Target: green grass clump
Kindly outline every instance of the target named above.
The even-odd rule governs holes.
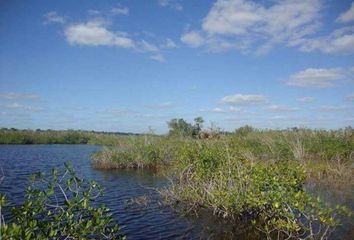
[[[160,138],[156,137],[149,138],[145,137],[146,138],[131,138],[131,142],[122,147],[117,147],[105,148],[101,151],[93,154],[93,165],[95,168],[108,169],[120,169],[124,168],[139,169],[151,169],[156,170],[156,169],[170,165],[173,159],[174,149],[173,145],[169,144],[165,142]]]

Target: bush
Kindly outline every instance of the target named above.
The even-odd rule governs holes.
[[[52,169],[52,175],[47,177],[40,173],[32,175],[31,180],[32,184],[27,188],[24,202],[21,206],[13,208],[12,222],[7,224],[2,224],[0,230],[0,236],[4,239],[125,239],[119,232],[119,226],[114,224],[108,209],[102,205],[98,206],[94,201],[101,195],[102,191],[101,187],[94,181],[88,182],[77,177],[72,167],[66,163],[64,172],[61,176],[56,169]],[[5,203],[5,196],[1,195],[1,208]]]

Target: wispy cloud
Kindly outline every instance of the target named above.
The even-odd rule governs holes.
[[[352,47],[354,44],[354,29],[353,25],[348,27],[344,27],[336,30],[327,36],[318,37],[312,38],[301,38],[295,39],[289,42],[289,46],[294,46],[299,47],[300,50],[306,52],[320,51],[326,53],[347,54],[354,53],[354,48]]]
[[[44,16],[44,24],[55,23],[63,24],[66,23],[66,17],[58,15],[55,11],[53,11],[46,13]]]
[[[158,0],[158,2],[159,6],[163,7],[167,7],[178,11],[182,11],[183,9],[183,7],[181,3],[177,0]]]
[[[113,108],[111,109],[107,109],[102,113],[107,113],[115,115],[128,115],[137,114],[138,112],[124,108]]]
[[[171,102],[161,102],[163,103],[153,104],[146,105],[147,108],[156,109],[166,109],[173,108],[176,106]]]
[[[96,16],[101,14],[101,11],[93,9],[89,9],[91,10],[88,10],[88,14],[91,15]]]
[[[230,105],[229,111],[232,112],[242,112],[242,109],[237,107],[231,106]]]
[[[177,48],[177,45],[172,39],[168,38],[166,39],[165,40],[161,45],[161,49],[162,48],[170,49]]]
[[[265,109],[275,112],[291,112],[296,111],[299,109],[295,107],[293,107],[282,105],[272,105],[265,108]]]
[[[125,7],[116,7],[111,9],[111,13],[114,15],[125,15],[125,16],[129,15],[129,8]]]
[[[342,13],[337,19],[338,22],[345,23],[349,22],[354,21],[354,3],[353,1],[350,7],[347,11]]]
[[[168,115],[162,114],[142,114],[141,117],[148,119],[168,119],[169,117]]]
[[[0,105],[0,107],[7,109],[15,109],[24,110],[28,111],[35,112],[43,111],[45,109],[41,107],[37,107],[24,105],[17,103],[8,103],[10,104],[6,104]]]
[[[346,74],[344,70],[339,68],[325,69],[309,68],[294,74],[290,76],[286,83],[289,86],[309,88],[326,88],[335,86],[346,78]]]
[[[34,94],[30,94],[20,93],[8,92],[10,93],[0,93],[0,98],[5,99],[13,100],[24,99],[39,99],[39,96]]]
[[[198,111],[202,112],[217,113],[226,113],[227,111],[221,108],[217,107],[210,109],[201,109]]]
[[[166,61],[163,55],[161,54],[155,54],[149,57],[152,58],[150,59],[160,62],[165,62]]]
[[[266,96],[262,95],[258,95],[238,94],[234,94],[236,95],[232,95],[226,96],[221,99],[221,103],[225,104],[234,105],[249,105],[260,104],[264,104],[268,102],[268,98]]]
[[[319,110],[327,112],[338,111],[345,111],[354,110],[354,108],[353,108],[349,106],[338,106],[324,105],[319,108]]]
[[[159,50],[159,48],[155,45],[148,42],[144,40],[143,39],[140,43],[141,48],[143,51],[152,52],[158,52]]]
[[[315,101],[315,98],[314,97],[304,96],[306,97],[302,97],[295,99],[298,101],[304,103],[311,103]]]

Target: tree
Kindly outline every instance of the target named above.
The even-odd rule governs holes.
[[[202,117],[196,117],[194,120],[195,123],[194,128],[196,132],[196,135],[198,135],[202,129],[204,121]]]
[[[193,125],[189,123],[182,118],[178,119],[176,118],[172,119],[168,122],[167,122],[169,130],[169,135],[173,136],[188,137],[197,137],[200,132],[202,128],[202,125],[204,121],[202,117],[198,117],[194,119],[195,124]]]
[[[175,118],[167,122],[169,130],[169,135],[173,136],[177,136],[184,137],[191,136],[193,132],[193,126],[189,123],[184,120],[185,119],[180,118],[180,119]]]

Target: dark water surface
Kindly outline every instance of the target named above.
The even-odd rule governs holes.
[[[5,193],[9,202],[13,205],[17,205],[21,204],[24,198],[24,191],[29,184],[29,175],[40,171],[49,173],[53,167],[63,168],[65,162],[71,161],[78,175],[88,180],[96,180],[105,188],[104,195],[99,198],[99,201],[109,207],[112,212],[115,219],[122,228],[123,233],[127,235],[128,239],[198,239],[205,238],[212,235],[214,230],[207,229],[217,224],[212,218],[205,219],[201,218],[191,218],[183,217],[168,207],[161,205],[159,195],[151,188],[162,187],[167,184],[166,179],[156,176],[152,173],[147,171],[119,170],[110,170],[106,171],[93,169],[90,164],[91,160],[90,155],[101,148],[99,146],[87,145],[0,145],[0,164],[3,170],[5,177],[0,187],[0,192]],[[140,197],[147,196],[151,199],[147,205],[132,203],[131,199]],[[5,218],[9,215],[5,213]]]
[[[106,171],[92,169],[90,155],[94,152],[99,150],[100,146],[86,145],[0,145],[0,161],[5,177],[4,181],[0,185],[0,192],[5,193],[10,203],[17,205],[22,203],[25,189],[29,184],[29,175],[38,171],[48,172],[54,167],[62,168],[65,162],[71,161],[78,175],[88,180],[97,180],[105,189],[104,195],[100,197],[99,201],[111,209],[115,219],[121,227],[123,234],[127,235],[128,239],[252,239],[253,234],[239,224],[225,224],[207,214],[199,217],[183,217],[170,208],[161,205],[159,195],[152,188],[162,187],[168,184],[167,180],[148,171],[110,170]],[[350,239],[351,232],[346,228],[333,239]],[[148,204],[138,204],[132,203],[131,199],[138,198],[143,199],[144,195],[148,197]],[[236,232],[237,236],[231,236],[230,232]]]

